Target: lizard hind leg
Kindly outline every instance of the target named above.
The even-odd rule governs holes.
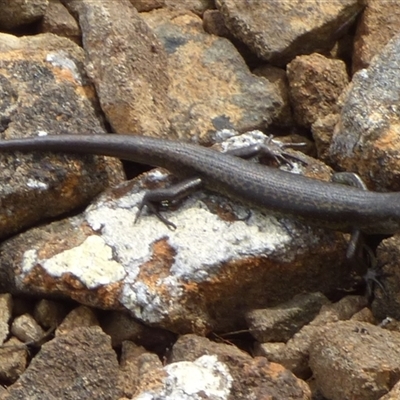
[[[346,185],[355,187],[366,191],[368,190],[365,184],[359,175],[351,172],[337,172],[333,174],[332,179],[333,182],[340,183]],[[346,254],[346,258],[349,259],[355,258],[357,255],[359,250],[361,250],[364,243],[364,239],[361,231],[355,226],[351,233],[351,237],[348,246]]]
[[[382,277],[382,273],[378,271],[377,264],[378,264],[377,259],[372,249],[365,242],[365,238],[362,232],[358,229],[354,228],[351,234],[351,236],[346,254],[346,259],[354,259],[359,255],[366,261],[367,267],[367,271],[363,277],[366,287],[366,294],[368,299],[372,299],[373,290],[375,285],[380,287],[384,294],[388,295],[382,283],[379,278]],[[338,172],[333,175],[332,180],[335,182],[355,187],[367,191],[368,189],[359,175],[351,172]]]

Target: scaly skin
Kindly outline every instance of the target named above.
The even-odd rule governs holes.
[[[289,216],[314,225],[340,231],[347,232],[357,229],[370,234],[391,234],[400,230],[400,193],[394,192],[384,193],[365,191],[354,187],[312,179],[254,163],[204,147],[192,144],[141,136],[109,134],[110,135],[60,135],[0,141],[0,152],[11,152],[15,151],[28,152],[51,152],[80,153],[110,156],[145,164],[164,167],[181,178],[200,177],[205,188],[239,200],[255,207],[281,215]]]

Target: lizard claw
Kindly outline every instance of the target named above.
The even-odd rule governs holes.
[[[374,268],[369,268],[366,273],[363,277],[364,281],[366,282],[367,296],[370,299],[372,296],[373,290],[375,285],[380,286],[378,287],[380,288],[386,297],[388,294],[385,288],[380,279],[383,275],[383,273],[378,271]]]

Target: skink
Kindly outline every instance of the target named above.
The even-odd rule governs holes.
[[[164,167],[179,177],[186,178],[195,177],[200,178],[204,187],[210,190],[230,197],[250,205],[279,215],[290,216],[309,224],[345,232],[350,232],[357,229],[369,234],[390,234],[400,231],[400,192],[389,192],[385,193],[366,191],[337,183],[325,182],[254,163],[198,145],[169,140],[140,136],[110,134],[108,135],[60,135],[8,140],[0,140],[0,152],[18,151],[23,152],[41,151],[79,153],[109,156],[154,166]]]

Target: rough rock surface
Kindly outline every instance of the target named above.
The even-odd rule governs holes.
[[[390,392],[380,398],[379,400],[396,400],[400,398],[400,381],[396,383],[390,391]]]
[[[151,328],[145,325],[125,312],[114,312],[101,319],[101,324],[104,331],[106,333],[111,337],[113,347],[119,347],[126,341],[132,341],[138,345],[147,348],[151,348],[156,352],[162,354],[164,348],[169,346],[176,341],[176,336],[169,331],[161,329]]]
[[[76,44],[64,38],[49,34],[18,38],[14,36],[0,33],[0,139],[9,139],[15,137],[38,135],[45,133],[105,133],[103,122],[95,101],[93,89],[83,70],[84,52]],[[0,238],[4,238],[44,219],[56,216],[88,203],[95,196],[107,186],[121,181],[124,176],[118,160],[106,160],[102,157],[79,157],[48,154],[42,157],[32,154],[19,155],[11,154],[0,154],[1,173],[0,180]]]
[[[257,7],[249,7],[249,3],[241,0],[217,0],[216,3],[224,18],[226,24],[233,34],[245,43],[260,57],[276,65],[284,65],[297,55],[329,50],[333,45],[343,25],[361,10],[361,4],[355,0],[336,0],[316,2],[305,2],[301,0],[281,1],[269,1],[257,2]]]
[[[400,251],[400,237],[396,235],[388,239],[385,239],[380,245],[377,250],[377,257],[379,261],[375,272],[380,284],[374,284],[374,292],[375,296],[372,305],[372,312],[379,321],[388,317],[400,320],[400,277],[398,265],[398,259]]]
[[[234,393],[235,399],[264,398],[270,397],[280,399],[311,399],[311,394],[306,384],[280,365],[269,362],[265,359],[260,357],[252,358],[247,354],[226,344],[210,342],[208,339],[199,337],[194,335],[186,335],[179,338],[172,349],[171,362],[186,360],[194,361],[205,355],[215,355],[219,361],[225,364],[233,378],[232,387],[232,393]]]
[[[356,398],[362,400],[369,400],[378,399],[389,391],[400,378],[400,333],[387,331],[369,324],[350,321],[327,324],[313,343],[310,350],[310,364],[317,385],[325,397],[334,400],[341,400],[347,398]]]
[[[166,55],[159,42],[152,31],[143,20],[128,0],[115,0],[111,2],[103,2],[84,0],[79,6],[79,20],[82,31],[84,48],[87,56],[85,68],[95,85],[102,109],[115,132],[124,133],[164,136],[168,130],[168,115],[172,110],[168,100],[167,93],[169,82],[166,66],[167,62]],[[124,18],[118,17],[124,14]]]
[[[0,16],[0,29],[10,29],[34,22],[43,17],[49,4],[49,0],[32,0],[28,1],[24,0],[14,0],[10,1],[6,0],[0,0],[0,7],[1,11]]]
[[[260,344],[256,344],[255,353],[257,355],[265,356],[269,360],[281,364],[291,371],[297,376],[306,379],[310,378],[311,372],[309,365],[309,355],[310,347],[315,339],[319,337],[321,331],[327,324],[339,321],[348,320],[367,305],[367,300],[361,296],[348,296],[336,303],[323,306],[318,314],[310,324],[306,325],[290,339],[287,343],[279,342],[268,342]]]
[[[292,126],[294,122],[293,119],[293,115],[290,97],[289,85],[287,73],[284,69],[272,66],[267,64],[263,64],[252,71],[252,73],[258,76],[261,76],[268,80],[272,84],[279,95],[283,100],[283,106],[280,113],[274,121],[274,123],[280,126],[285,127]]]
[[[331,60],[317,53],[314,53],[308,56],[298,56],[287,65],[287,73],[289,84],[289,90],[294,110],[294,118],[299,125],[309,128],[317,119],[338,111],[337,105],[337,101],[340,95],[346,87],[348,83],[348,77],[345,63],[340,60]]]
[[[8,400],[25,398],[34,400],[64,398],[72,399],[93,398],[104,400],[117,399],[120,392],[116,384],[118,380],[118,364],[116,354],[111,347],[110,340],[97,326],[88,328],[78,328],[65,335],[61,335],[50,342],[42,346],[41,350],[17,382],[9,390],[7,395],[2,398]]]
[[[206,143],[212,141],[217,130],[235,128],[241,132],[264,127],[270,125],[282,111],[284,101],[274,86],[265,79],[251,74],[242,57],[229,40],[208,34],[203,30],[201,18],[186,12],[177,12],[161,9],[143,15],[144,20],[150,25],[163,45],[168,57],[168,70],[171,82],[168,92],[168,96],[171,103],[171,112],[169,117],[172,131],[176,137],[196,139]]]
[[[9,326],[8,324],[11,317],[12,309],[12,296],[8,293],[4,293],[6,294],[0,294],[0,345],[3,343],[8,336],[9,332]]]
[[[22,315],[15,318],[12,324],[11,329],[12,334],[17,337],[20,341],[25,342],[35,341],[40,339],[44,335],[44,331],[31,315],[27,314]]]
[[[27,365],[28,357],[28,352],[21,341],[19,341],[16,337],[12,337],[11,339],[5,342],[3,346],[0,347],[0,381],[4,384],[8,385],[14,383],[21,375],[25,370]],[[0,398],[3,399],[3,398],[0,392]]]
[[[81,327],[88,327],[99,326],[98,320],[94,312],[91,308],[84,306],[79,306],[66,315],[62,322],[57,327],[55,331],[55,336],[57,336],[68,333],[74,329]]]
[[[140,12],[147,12],[158,8],[163,7],[167,4],[165,0],[130,0],[131,4]]]
[[[41,299],[35,306],[34,311],[34,315],[35,319],[43,328],[47,329],[52,328],[58,326],[68,313],[67,308],[65,304],[61,302],[58,302],[46,299]]]
[[[70,39],[79,45],[81,42],[81,31],[79,26],[77,22],[74,17],[70,14],[66,7],[58,0],[50,0],[48,6],[41,22],[41,31],[46,32],[53,33]]]
[[[400,35],[397,35],[385,46],[381,53],[374,58],[368,68],[361,70],[354,75],[351,83],[342,101],[343,106],[335,130],[330,148],[330,157],[341,169],[358,173],[370,189],[384,190],[389,188],[394,191],[400,190],[400,180],[397,156],[400,150],[399,129],[399,114],[397,110],[400,105],[399,101],[400,81],[397,76],[400,66]],[[370,159],[379,160],[384,160],[385,168],[379,163],[370,163]]]
[[[308,294],[301,294],[296,296],[286,303],[282,303],[275,307],[249,311],[246,315],[246,320],[252,335],[260,342],[286,342],[305,325],[314,319],[323,305],[329,303],[328,299],[320,293],[312,293]]]
[[[143,380],[143,376],[154,370],[159,371],[163,365],[159,357],[153,353],[147,352],[145,348],[141,347],[130,341],[124,341],[121,346],[120,367],[120,372],[119,387],[121,388],[122,396],[130,399],[137,395],[139,384]]]
[[[354,39],[354,48],[352,69],[354,73],[362,68],[368,67],[373,57],[381,52],[383,48],[388,42],[400,29],[400,9],[397,5],[393,7],[394,3],[392,2],[377,0],[368,0],[364,11],[361,16]]]
[[[168,8],[179,9],[189,10],[194,13],[200,16],[208,9],[216,8],[213,0],[164,0],[165,4]]]

